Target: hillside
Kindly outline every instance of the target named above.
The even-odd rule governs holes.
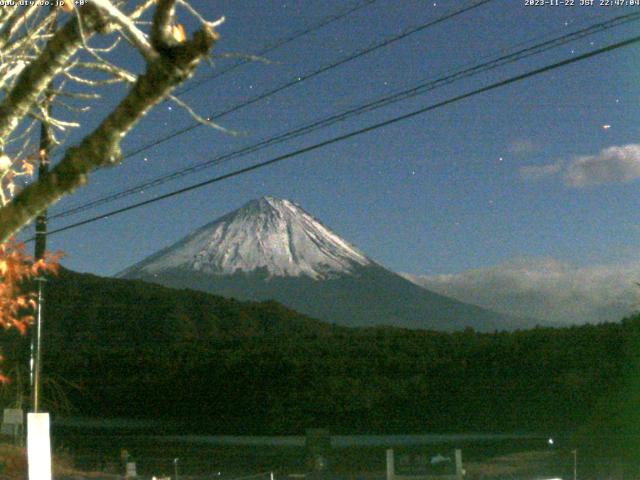
[[[570,432],[588,428],[625,430],[627,410],[633,411],[640,341],[640,318],[607,324],[484,334],[469,329],[454,333],[415,331],[388,327],[348,329],[312,320],[273,302],[245,303],[187,290],[174,290],[133,280],[109,279],[63,271],[60,277],[49,282],[45,339],[45,399],[50,401],[61,388],[73,405],[72,413],[86,416],[169,419],[182,423],[187,431],[209,433],[278,434],[301,432],[312,426],[328,427],[335,432]],[[8,365],[18,356],[8,346],[17,344],[14,334],[2,336]]]

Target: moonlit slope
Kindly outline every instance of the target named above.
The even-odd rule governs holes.
[[[225,274],[263,270],[270,276],[287,276],[292,277],[305,276],[315,279],[330,278],[338,274],[351,272],[354,266],[365,266],[372,263],[364,254],[332,232],[294,202],[270,197],[265,197],[248,203],[237,210],[201,228],[177,243],[125,271],[120,275],[125,276],[131,271],[139,271],[152,275],[175,268],[193,270],[204,273]]]

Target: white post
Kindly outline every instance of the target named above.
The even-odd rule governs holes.
[[[48,413],[28,413],[27,418],[27,442],[28,464],[29,480],[51,480],[52,476],[51,461],[50,430],[50,421]]]
[[[270,472],[270,480],[274,480],[274,472]]]
[[[127,462],[126,464],[125,479],[130,479],[138,477],[137,472],[136,463],[134,462]]]
[[[456,476],[458,480],[462,480],[463,476],[463,474],[462,453],[460,449],[455,449],[455,460],[456,472]]]
[[[394,480],[395,472],[394,457],[394,453],[393,449],[387,449],[386,452],[386,459],[387,473],[387,477],[386,475],[387,480]]]

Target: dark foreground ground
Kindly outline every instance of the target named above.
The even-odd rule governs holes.
[[[394,445],[372,446],[333,447],[327,455],[326,470],[322,472],[313,471],[305,445],[294,444],[286,445],[286,438],[280,445],[218,445],[207,441],[207,437],[193,438],[189,441],[148,436],[124,435],[75,436],[66,435],[63,442],[58,438],[56,448],[73,461],[74,469],[94,474],[68,475],[58,478],[118,478],[124,473],[120,457],[122,449],[126,449],[136,463],[138,474],[145,478],[175,477],[176,457],[179,479],[218,480],[384,480],[386,476],[386,449]],[[395,447],[396,455],[411,459],[430,457],[437,454],[451,455],[456,447],[462,449],[466,475],[470,479],[559,478],[570,479],[573,471],[573,455],[561,446],[550,448],[545,439],[524,438],[476,442],[447,442]]]
[[[212,473],[227,476],[241,476],[263,472],[275,472],[279,474],[302,473],[309,471],[309,455],[304,444],[304,437],[224,437],[152,435],[135,433],[129,434],[103,432],[95,434],[68,431],[54,435],[54,447],[74,459],[77,467],[86,470],[107,469],[119,473],[122,450],[126,450],[137,465],[139,473],[154,475],[174,471],[174,459],[178,458],[178,464],[183,474],[200,475]],[[390,436],[388,443],[380,442],[378,437],[333,437],[333,447],[326,454],[328,470],[336,474],[384,472],[386,468],[386,450],[393,447],[399,455],[419,456],[451,455],[456,448],[462,449],[465,462],[475,462],[498,456],[533,450],[555,452],[548,448],[546,437],[514,437],[479,440],[475,438],[442,441],[429,438],[419,445],[421,439],[410,436],[399,436],[396,445]]]

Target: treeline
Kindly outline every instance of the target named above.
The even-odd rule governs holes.
[[[470,329],[455,334],[390,328],[346,329],[310,319],[273,302],[245,303],[191,291],[178,291],[137,281],[107,279],[64,271],[59,278],[48,282],[47,322],[45,332],[45,368],[50,394],[44,398],[59,399],[62,391],[77,415],[174,419],[189,425],[194,433],[280,434],[299,433],[310,427],[325,427],[336,433],[484,432],[570,432],[584,443],[588,441],[613,448],[619,438],[625,438],[624,448],[635,448],[640,431],[640,316],[615,323],[480,334]],[[7,364],[25,353],[25,341],[6,334],[3,341]]]

